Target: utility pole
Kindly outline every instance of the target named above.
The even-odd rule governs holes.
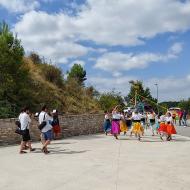
[[[155,84],[157,91],[157,111],[159,115],[159,109],[158,102],[159,104],[158,95],[158,83]]]
[[[136,109],[137,101],[137,90],[135,90],[135,107]]]

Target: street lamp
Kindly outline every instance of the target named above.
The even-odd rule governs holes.
[[[157,83],[155,84],[157,91],[157,109],[159,115],[159,113],[158,100],[158,84]]]

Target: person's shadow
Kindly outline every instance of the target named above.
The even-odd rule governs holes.
[[[78,151],[74,151],[67,149],[59,149],[59,147],[50,147],[47,149],[51,152],[48,154],[77,154],[84,153],[89,151],[91,150],[84,150]],[[43,153],[42,150],[43,149],[37,148],[36,149],[33,153]]]

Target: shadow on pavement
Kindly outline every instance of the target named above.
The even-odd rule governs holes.
[[[51,153],[49,154],[78,154],[87,152],[90,150],[76,151],[72,151],[58,150],[54,150],[49,152]]]
[[[90,150],[77,151],[73,151],[68,149],[60,149],[57,147],[58,148],[53,147],[55,148],[50,147],[50,148],[47,149],[50,151],[50,154],[77,154],[84,153],[90,151]],[[36,148],[36,150],[32,153],[42,153],[43,154],[42,150],[40,148]]]
[[[53,145],[57,145],[61,144],[63,145],[66,144],[64,145],[69,144],[75,144],[77,142],[56,142],[54,141],[50,144]]]
[[[97,139],[101,139],[105,137],[106,136],[99,136],[103,134],[101,134],[97,135],[90,135],[84,136],[86,135],[82,136],[77,136],[71,137],[71,138],[79,140],[88,140]]]

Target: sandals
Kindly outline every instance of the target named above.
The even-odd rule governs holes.
[[[36,150],[37,149],[33,148],[29,151],[32,152]]]
[[[21,154],[26,154],[28,152],[22,151],[18,152]]]
[[[26,145],[24,148],[24,150],[28,150],[29,148],[30,147]]]
[[[46,147],[43,147],[42,150],[43,153],[46,154],[50,153],[50,151],[48,151]]]

